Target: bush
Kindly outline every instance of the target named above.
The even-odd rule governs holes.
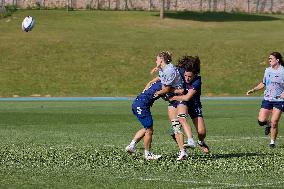
[[[12,15],[17,9],[18,8],[14,5],[7,5],[9,6],[5,6],[5,7],[1,9],[0,7],[0,18],[4,18]]]

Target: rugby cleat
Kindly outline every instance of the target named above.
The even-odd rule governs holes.
[[[125,149],[126,152],[131,155],[134,156],[136,155],[136,150],[134,146],[128,145]]]
[[[191,141],[189,141],[183,145],[185,148],[189,148],[194,149],[196,146],[193,140]]]
[[[182,153],[181,151],[178,156],[177,161],[184,160],[186,160],[188,156],[189,155],[185,152]]]
[[[145,155],[145,157],[146,160],[156,160],[160,158],[162,156],[160,155],[156,155],[151,152]]]
[[[271,143],[270,145],[269,143],[269,147],[273,149],[274,148],[276,148],[276,145]]]
[[[268,135],[270,132],[271,126],[266,126],[264,130],[265,135]]]
[[[204,154],[205,152],[206,154],[209,153],[209,148],[207,144],[203,141],[198,141],[198,144],[201,148]]]

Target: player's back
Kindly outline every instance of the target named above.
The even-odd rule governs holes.
[[[155,100],[159,99],[158,98],[154,98],[154,94],[158,91],[162,89],[162,84],[160,80],[157,81],[151,84],[149,88],[145,90],[137,96],[138,97],[134,100],[138,100],[140,101],[144,104],[150,105],[151,106]]]

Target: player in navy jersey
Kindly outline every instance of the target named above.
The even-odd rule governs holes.
[[[161,157],[160,155],[154,155],[150,149],[152,140],[153,128],[153,121],[150,109],[156,99],[157,99],[170,91],[172,87],[176,87],[181,86],[181,80],[180,76],[175,68],[171,63],[171,56],[168,52],[162,51],[156,58],[156,66],[159,70],[159,77],[155,78],[148,83],[145,88],[141,94],[137,96],[132,105],[132,110],[144,128],[140,129],[135,135],[131,142],[126,148],[127,152],[134,155],[136,152],[135,146],[143,137],[144,140],[145,159],[151,160],[152,159],[157,159]]]
[[[174,108],[176,108],[176,114],[185,132],[188,137],[188,142],[184,146],[191,147],[195,147],[195,145],[192,141],[192,134],[191,129],[189,125],[186,120],[188,114],[189,114],[193,122],[197,132],[198,136],[198,143],[202,149],[204,153],[209,153],[209,148],[205,142],[206,133],[206,129],[205,124],[202,113],[202,105],[200,100],[201,92],[201,87],[202,81],[201,83],[200,68],[200,61],[199,57],[185,56],[178,61],[184,63],[184,80],[185,80],[184,84],[184,88],[181,90],[176,90],[176,93],[182,93],[182,95],[175,96],[170,99]]]
[[[258,119],[258,125],[262,126],[266,125],[265,130],[265,135],[268,135],[271,131],[271,141],[269,145],[271,148],[275,148],[275,142],[277,137],[278,131],[278,123],[280,119],[281,115],[284,110],[284,64],[282,56],[279,52],[272,52],[269,56],[268,60],[269,60],[270,67],[266,68],[263,79],[258,85],[246,92],[246,94],[249,95],[261,89],[265,88],[263,101],[262,102],[261,108],[259,112]],[[268,119],[271,114],[271,120],[269,121]]]

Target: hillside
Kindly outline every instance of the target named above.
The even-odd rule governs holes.
[[[284,45],[283,41],[284,33],[284,15],[250,15],[234,13],[168,13],[166,20],[160,20],[157,12],[127,11],[75,11],[67,12],[63,10],[30,10],[26,11],[18,11],[11,16],[0,20],[0,97],[24,96],[134,96],[142,90],[146,82],[153,77],[149,73],[150,69],[154,66],[156,54],[162,50],[170,50],[174,56],[174,63],[182,55],[199,55],[202,62],[203,96],[241,96],[248,89],[262,79],[264,70],[267,65],[267,58],[270,52],[279,50],[284,56]],[[21,21],[27,14],[36,18],[36,26],[32,32],[26,33],[21,31]]]

